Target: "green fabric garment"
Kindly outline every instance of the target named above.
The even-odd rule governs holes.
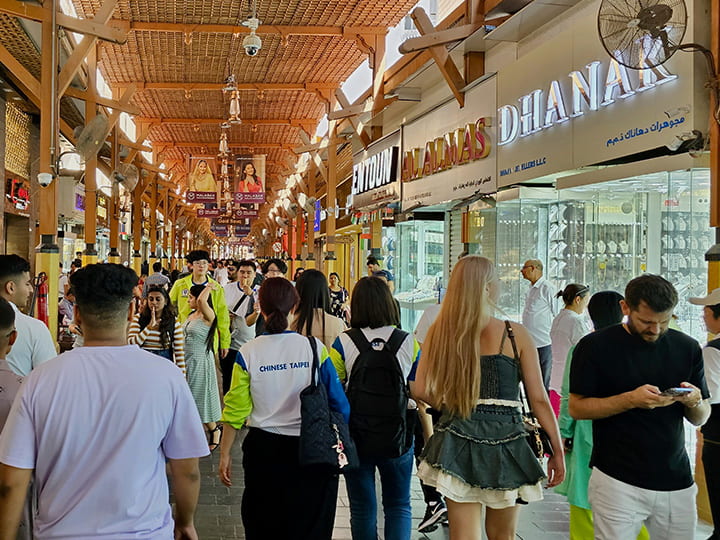
[[[248,372],[243,369],[236,363],[233,368],[231,387],[227,394],[224,397],[224,407],[222,414],[221,422],[231,425],[234,429],[241,429],[247,418],[251,414],[253,407],[252,398],[250,392],[250,377]]]
[[[211,297],[214,311],[217,318],[217,327],[219,335],[219,348],[216,337],[216,349],[229,349],[231,341],[230,333],[229,329],[230,325],[229,312],[225,299],[224,289],[212,278],[208,277],[208,281],[217,284],[217,288],[211,292]],[[179,279],[174,284],[169,294],[171,302],[176,308],[178,315],[178,321],[184,323],[191,311],[188,302],[188,294],[189,290],[193,285],[192,278],[192,274]]]
[[[561,402],[559,422],[562,438],[573,438],[573,450],[565,454],[566,468],[566,477],[562,484],[555,488],[556,492],[566,495],[571,505],[586,509],[591,508],[588,498],[587,490],[591,471],[589,464],[593,446],[592,429],[592,420],[576,420],[571,417],[568,410],[569,382],[572,358],[575,346],[568,352],[561,393]]]

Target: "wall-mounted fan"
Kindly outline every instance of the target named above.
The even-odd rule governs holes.
[[[712,52],[705,47],[695,43],[681,43],[686,31],[687,21],[687,11],[683,0],[602,0],[597,21],[600,40],[607,53],[625,67],[638,70],[651,68],[664,63],[678,50],[700,52],[705,56],[707,67],[710,87],[716,94],[716,98],[720,98],[720,91]],[[716,121],[720,124],[720,101],[716,100],[719,108],[713,113]]]
[[[112,171],[112,178],[113,182],[124,186],[127,191],[132,191],[137,185],[140,174],[138,169],[135,165],[126,163],[120,163],[116,169]]]
[[[76,150],[86,161],[94,157],[105,142],[110,131],[108,119],[104,114],[98,114],[84,127],[77,137],[75,145]]]

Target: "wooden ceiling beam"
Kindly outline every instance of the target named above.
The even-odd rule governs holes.
[[[137,150],[145,152],[152,152],[153,148],[132,141],[126,138],[127,137],[120,136],[119,143],[124,146]]]
[[[89,91],[77,89],[77,88],[70,87],[65,91],[65,95],[71,97],[85,101],[92,100],[96,102],[99,105],[124,112],[131,115],[140,115],[141,113],[140,109],[131,104],[122,105],[120,102],[112,99],[105,98],[96,94],[91,96]]]
[[[225,118],[169,118],[158,117],[154,118],[144,117],[137,117],[135,121],[144,122],[149,122],[153,124],[214,124],[219,125],[228,120]],[[302,127],[310,123],[317,124],[318,119],[308,118],[270,119],[254,119],[242,118],[242,125],[278,125],[285,126]]]
[[[450,56],[447,49],[444,45],[437,45],[429,48],[428,49],[440,71],[458,102],[461,108],[464,106],[464,93],[461,89],[465,87],[465,80]],[[433,25],[429,17],[423,8],[417,7],[411,13],[411,17],[422,37],[433,33],[437,30]]]
[[[322,25],[260,25],[257,30],[257,34],[279,34],[283,36],[295,35],[304,36],[318,36],[341,37],[347,39],[355,39],[356,35],[384,35],[388,32],[385,27],[361,26],[356,27],[348,26]],[[217,24],[196,24],[174,23],[132,21],[121,19],[112,19],[109,24],[126,31],[147,31],[191,34],[195,32],[204,33],[248,34],[250,31],[248,27],[241,25]]]
[[[222,90],[227,86],[226,83],[170,82],[153,82],[134,81],[130,82],[112,82],[113,88],[120,88],[135,84],[139,90],[181,90],[185,91],[202,90],[214,91],[218,90]],[[340,87],[340,83],[236,83],[235,87],[241,91],[304,91],[314,93],[322,89],[334,90]]]
[[[79,44],[78,43],[63,67],[58,77],[57,87],[58,95],[62,96],[70,85],[77,72],[83,64],[91,48],[95,46],[98,37],[91,35],[85,35]],[[104,0],[103,4],[93,20],[98,24],[106,24],[111,18],[117,4],[118,0]]]
[[[163,146],[166,148],[201,147],[211,148],[208,154],[214,154],[217,149],[217,141],[207,142],[180,141],[176,142],[172,141],[152,141],[152,145]],[[230,143],[228,147],[242,149],[242,148],[255,149],[279,149],[292,150],[295,145],[288,143],[242,143],[234,144]]]

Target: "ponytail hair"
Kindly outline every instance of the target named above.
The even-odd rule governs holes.
[[[259,292],[259,301],[261,309],[265,317],[265,329],[270,334],[278,334],[284,332],[288,327],[288,314],[297,304],[299,300],[298,294],[291,282],[281,277],[274,278],[266,278],[261,285]]]
[[[565,306],[569,306],[573,304],[574,300],[578,297],[583,298],[588,294],[590,290],[590,286],[574,283],[568,285],[562,290],[556,294],[556,298],[562,298]]]

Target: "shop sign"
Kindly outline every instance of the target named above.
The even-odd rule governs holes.
[[[254,218],[258,217],[259,213],[260,212],[256,209],[239,208],[241,209],[235,209],[232,214],[235,219],[243,219]]]
[[[363,152],[356,154],[353,158],[352,194],[352,208],[364,208],[383,205],[400,200],[399,172],[400,132],[399,130],[373,143]]]
[[[496,79],[492,77],[466,92],[465,107],[461,109],[455,99],[414,121],[403,126],[403,143],[401,175],[403,185],[402,204],[403,209],[434,205],[468,197],[480,193],[491,193],[496,191],[496,164],[495,159],[493,118],[496,108]]]
[[[237,219],[223,216],[212,220],[213,225],[245,225],[247,220],[243,219]]]
[[[20,210],[28,210],[30,199],[30,191],[28,182],[26,180],[17,178],[8,178],[6,186],[6,191],[7,197],[15,209]]]
[[[207,209],[201,208],[197,210],[197,217],[202,218],[214,218],[220,216],[221,212],[219,208],[215,208]]]
[[[601,44],[597,31],[597,2],[592,2],[582,8],[566,31],[548,30],[544,40],[533,47],[516,61],[503,66],[498,72],[497,146],[498,185],[504,186],[604,162],[663,146],[670,147],[677,137],[707,124],[707,99],[694,99],[707,94],[699,83],[701,73],[687,55],[678,52],[664,64],[639,70],[628,69],[609,56]],[[700,26],[690,18],[685,41],[693,41],[694,26]],[[694,11],[690,5],[687,12],[691,17]]]

